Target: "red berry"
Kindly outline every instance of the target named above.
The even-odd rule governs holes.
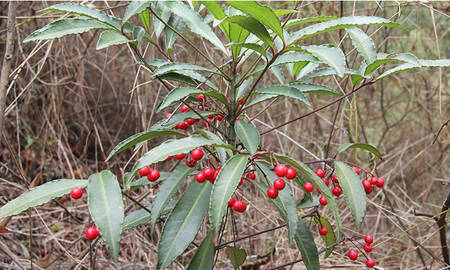
[[[360,169],[357,167],[352,167],[355,172],[355,173],[359,175],[360,173]]]
[[[350,250],[348,254],[349,259],[354,261],[355,260],[358,258],[358,254],[357,251],[353,250]]]
[[[305,191],[310,192],[312,192],[314,188],[314,185],[312,183],[308,182],[307,181],[304,185],[304,187]]]
[[[207,118],[209,119],[213,119],[215,117],[212,113],[211,115],[208,115]]]
[[[216,117],[218,121],[221,121],[225,118],[221,115],[217,115]]]
[[[169,113],[168,112],[165,116],[166,119],[170,117],[172,115]]]
[[[241,98],[239,101],[239,104],[242,105],[245,101],[246,99],[245,98]]]
[[[194,119],[190,118],[185,121],[190,125],[192,125],[196,123],[196,120]]]
[[[339,183],[339,182],[336,175],[333,175],[333,182],[338,183]]]
[[[277,198],[278,194],[278,190],[273,187],[269,187],[267,191],[267,194],[269,198],[273,199]]]
[[[205,127],[209,126],[208,125],[208,123],[204,120],[203,119],[202,125]]]
[[[177,160],[181,160],[185,158],[186,154],[184,153],[180,153],[182,154],[174,155],[174,156]]]
[[[182,105],[181,108],[181,112],[186,112],[190,110],[188,106],[184,105]]]
[[[202,94],[198,94],[200,95],[196,95],[198,96],[196,97],[199,102],[204,102],[205,98],[206,97]]]
[[[297,173],[295,169],[293,168],[289,168],[287,169],[286,178],[288,179],[292,179],[296,177]]]
[[[238,187],[242,185],[243,183],[243,177],[241,177],[239,183],[238,182]]]
[[[142,177],[148,175],[149,171],[150,173],[150,167],[148,166],[146,166],[142,168],[139,170],[139,175]]]
[[[195,176],[196,181],[200,183],[204,182],[206,180],[205,177],[202,172],[198,172]]]
[[[250,172],[246,174],[246,177],[251,180],[254,180],[256,177],[254,173],[252,172]]]
[[[172,156],[170,156],[166,158],[166,161],[170,160],[174,157]]]
[[[319,203],[322,205],[327,205],[327,201],[323,195],[319,198]]]
[[[285,181],[283,179],[279,178],[277,178],[273,183],[273,187],[278,190],[283,190],[285,187]]]
[[[328,178],[324,178],[322,179],[324,183],[328,186],[329,184],[330,183]]]
[[[203,174],[207,180],[214,180],[214,173],[215,173],[213,169],[208,167],[203,170]]]
[[[333,188],[332,193],[337,197],[341,195],[342,193],[342,188],[339,186],[337,186]]]
[[[188,167],[192,167],[191,168],[196,166],[197,165],[197,161],[195,160],[189,159],[191,158],[187,158],[186,157],[185,162]]]
[[[384,186],[385,180],[382,178],[377,178],[377,180],[375,184],[377,187],[382,188]]]
[[[317,191],[320,195],[321,193],[321,192],[319,188],[316,188]]]
[[[373,236],[369,235],[367,235],[364,237],[364,241],[368,244],[369,244],[373,243],[374,239]]]
[[[202,159],[203,155],[203,153],[202,149],[198,148],[195,149],[191,151],[191,155],[192,159],[197,160],[198,160]]]
[[[228,202],[228,207],[232,207],[234,203],[234,202],[237,200],[233,197],[232,196]]]
[[[246,203],[244,201],[236,200],[233,204],[233,209],[238,212],[245,212],[245,211],[247,207]]]
[[[151,170],[147,176],[147,179],[152,182],[156,181],[160,176],[160,172],[156,169],[152,169],[154,170]]]
[[[180,123],[180,129],[185,130],[189,128],[189,125],[187,121],[184,121]]]
[[[371,186],[370,188],[366,189],[365,188],[365,193],[368,194],[369,194],[373,191],[373,187]]]
[[[286,165],[282,164],[278,164],[275,168],[275,174],[279,177],[284,177],[286,175],[287,171],[288,170]]]
[[[99,236],[99,234],[98,229],[94,226],[90,227],[88,227],[85,231],[85,235],[87,239],[92,240],[93,240]]]
[[[76,188],[72,189],[72,190],[70,194],[73,199],[77,199],[81,198],[83,194],[83,190],[80,188]]]
[[[325,172],[324,170],[319,168],[319,169],[316,170],[315,173],[317,176],[321,178],[325,176]]]
[[[326,235],[328,233],[328,229],[325,227],[323,227],[319,229],[320,236],[321,235]]]
[[[365,244],[367,245],[364,245],[364,250],[368,253],[372,251],[373,250],[373,246],[369,244]]]
[[[217,180],[216,179],[220,171],[219,169],[217,170],[215,170],[213,178],[213,180]]]
[[[372,177],[370,181],[372,185],[376,185],[376,184],[378,180],[378,178],[374,177]]]
[[[363,180],[365,181],[362,181],[362,186],[363,184],[364,189],[368,189],[372,187],[372,185],[370,181],[367,180]]]
[[[237,117],[236,120],[240,120],[240,117]]]
[[[366,260],[366,266],[370,268],[373,268],[375,266],[375,262],[374,260],[369,258],[369,259]]]

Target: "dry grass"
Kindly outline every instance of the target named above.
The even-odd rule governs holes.
[[[92,32],[51,41],[24,44],[19,41],[54,18],[35,12],[52,3],[40,2],[21,2],[18,7],[18,16],[11,88],[8,95],[4,134],[0,155],[0,205],[10,201],[32,185],[59,178],[86,178],[92,173],[108,167],[119,175],[131,159],[131,163],[159,140],[153,141],[134,156],[128,150],[105,164],[105,157],[119,141],[148,127],[165,114],[154,115],[153,109],[167,91],[157,82],[151,81],[148,73],[134,65],[132,52],[125,46],[118,46],[99,51],[94,50],[98,33]],[[440,269],[442,259],[437,227],[433,219],[415,215],[414,211],[437,215],[449,190],[449,127],[444,128],[436,142],[431,144],[441,125],[449,118],[450,110],[447,70],[425,69],[394,76],[360,92],[352,98],[305,119],[263,136],[262,144],[269,149],[291,155],[299,160],[308,161],[328,156],[325,149],[333,123],[334,114],[338,112],[329,155],[333,155],[341,143],[348,142],[366,142],[376,145],[384,155],[383,161],[372,161],[365,153],[352,151],[340,155],[339,159],[355,163],[386,178],[385,191],[376,190],[370,197],[367,216],[360,232],[356,231],[342,197],[339,201],[346,236],[358,239],[366,233],[374,234],[376,240],[373,255],[381,269]],[[12,218],[7,227],[8,232],[0,235],[0,269],[29,269],[31,252],[35,269],[87,269],[91,265],[98,269],[154,269],[156,264],[156,249],[161,229],[159,224],[152,233],[147,225],[123,233],[119,264],[112,264],[104,244],[96,245],[89,254],[89,242],[82,237],[84,229],[90,222],[86,201],[76,202],[63,198]],[[359,3],[345,2],[344,15],[375,15],[391,18],[414,30],[409,35],[397,30],[369,27],[379,51],[398,52],[411,52],[422,58],[447,58],[449,54],[448,15],[449,4],[445,2],[429,4],[384,2],[379,6],[374,2]],[[238,236],[243,236],[283,224],[283,220],[265,196],[252,185],[244,185],[241,195],[249,204],[249,210],[243,214],[234,214]],[[278,230],[240,241],[236,245],[246,250],[249,262],[276,249],[275,254],[261,269],[269,269],[301,258],[300,253],[287,242],[287,228]],[[281,98],[252,122],[262,131],[311,110],[302,104]],[[329,259],[320,259],[323,269],[360,269],[364,262],[351,263],[346,257],[350,242],[337,247]],[[301,16],[340,15],[339,2],[304,2]],[[347,37],[341,44],[339,32],[310,39],[312,44],[327,43],[340,44],[349,56],[351,66],[356,55]],[[195,62],[209,67],[179,39],[175,47],[174,60],[178,62]],[[3,57],[8,2],[0,2],[0,52]],[[347,80],[331,78],[316,81],[342,91],[351,87]],[[124,2],[92,2],[119,16],[123,13]],[[157,190],[143,188],[131,195],[145,204],[152,201]],[[183,269],[196,249],[192,246],[170,269]],[[216,269],[232,269],[224,251],[220,252]],[[222,63],[207,44],[194,40],[197,45]],[[329,97],[313,96],[313,108],[329,101]],[[144,56],[148,59],[163,57],[149,46]],[[233,240],[229,222],[223,241]],[[261,111],[263,105],[249,111],[247,117],[251,118]],[[298,202],[302,197],[302,191],[291,184]],[[261,85],[277,83],[275,78],[268,76]],[[195,242],[199,243],[207,231],[204,225]],[[304,269],[302,262],[283,269]],[[317,234],[316,242],[320,251],[324,246]],[[138,209],[132,202],[127,200],[126,204]]]

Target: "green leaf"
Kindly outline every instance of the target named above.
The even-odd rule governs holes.
[[[167,27],[165,29],[165,44],[169,54],[171,54],[173,46],[175,42],[179,36],[173,31]],[[169,19],[168,24],[174,28],[177,32],[182,33],[186,25],[183,19],[177,16],[173,16]]]
[[[164,22],[168,22],[171,16],[171,14],[170,10],[166,8],[163,2],[159,1],[155,2],[155,3],[153,8],[155,12]],[[154,31],[157,38],[158,38],[165,27],[165,24],[159,20],[156,16],[153,16],[153,21]]]
[[[93,29],[113,29],[113,27],[98,21],[90,19],[82,18],[68,18],[55,21],[32,33],[23,40],[24,43],[37,40],[45,40],[59,38],[71,34],[78,34],[86,32]]]
[[[318,251],[312,234],[309,228],[304,220],[300,217],[298,217],[298,222],[297,231],[295,236],[295,240],[300,251],[302,255],[302,259],[305,265],[308,270],[320,270],[320,265]]]
[[[259,89],[254,92],[256,94],[266,94],[282,96],[291,97],[299,100],[307,104],[308,105],[310,105],[310,103],[306,96],[297,88],[293,86],[287,85],[280,85],[278,86],[271,86]]]
[[[229,45],[233,47],[233,48],[238,47],[244,47],[252,50],[266,57],[267,57],[266,51],[263,48],[263,47],[255,43],[231,43],[227,45]]]
[[[245,110],[251,107],[260,103],[274,98],[279,97],[279,95],[273,94],[259,94],[249,103],[245,106],[244,110]]]
[[[341,96],[342,94],[337,91],[326,86],[316,84],[293,82],[288,85],[294,87],[303,93],[307,93],[324,94],[330,95]]]
[[[157,181],[153,182],[149,181],[148,180],[146,176],[140,178],[130,184],[129,185],[130,191],[133,191],[141,187],[149,185],[152,186],[160,183],[161,182],[162,182],[168,177],[169,173],[167,172],[160,171],[160,176]],[[129,172],[128,172],[124,174],[129,174]],[[124,178],[127,178],[127,176],[124,176]],[[125,188],[124,191],[127,191]]]
[[[156,68],[152,74],[152,77],[156,77],[169,72],[176,72],[180,70],[192,70],[203,71],[212,73],[216,73],[214,71],[207,68],[196,65],[184,63],[167,63]]]
[[[211,42],[214,45],[227,55],[228,55],[228,52],[218,37],[214,33],[212,29],[207,25],[199,15],[199,14],[192,9],[180,2],[172,2],[166,1],[165,4],[173,13],[182,18],[191,31],[197,34]]]
[[[191,261],[187,269],[188,270],[212,270],[214,266],[214,232],[210,231],[206,237],[205,237],[197,251]]]
[[[372,39],[365,32],[360,29],[356,27],[351,27],[353,28],[347,28],[346,30],[350,37],[353,45],[363,57],[364,58],[366,63],[369,64],[373,62],[377,59],[377,55],[375,45]]]
[[[316,22],[328,21],[338,19],[338,17],[324,16],[319,16],[317,17],[305,18],[295,19],[289,20],[284,27],[284,28],[288,28],[292,26],[301,24],[305,23]]]
[[[366,194],[362,185],[360,177],[357,175],[353,169],[344,163],[339,161],[335,161],[334,163],[336,171],[336,175],[339,180],[339,183],[342,188],[346,202],[353,216],[356,227],[359,229],[362,222],[364,218],[366,211]]]
[[[429,60],[419,59],[419,62],[421,66],[428,67],[449,67],[450,65],[450,59],[445,59]]]
[[[240,86],[238,87],[236,96],[235,101],[238,101],[247,91],[250,87],[253,82],[253,77],[249,77],[249,78],[242,82]]]
[[[311,208],[317,206],[319,206],[320,205],[319,200],[320,197],[318,196],[313,197],[310,199],[307,198],[307,196],[304,196],[301,202],[296,206],[298,210],[299,209]]]
[[[288,63],[305,62],[318,62],[318,59],[311,55],[311,54],[300,52],[293,51],[289,51],[289,52],[283,54],[278,57],[271,66],[275,66],[284,64]]]
[[[183,161],[170,173],[168,177],[163,183],[160,187],[158,192],[153,202],[151,210],[152,213],[150,221],[151,225],[152,230],[166,204],[170,201],[172,197],[189,174],[195,170],[195,168],[191,168],[187,166]]]
[[[208,183],[202,183],[193,182],[183,194],[167,219],[164,225],[161,235],[158,247],[157,269],[164,269],[174,261],[177,256],[181,255],[188,246],[194,239],[203,221],[208,209],[208,202],[211,192],[211,185]]]
[[[326,45],[312,45],[308,46],[304,46],[303,48],[314,56],[318,58],[327,64],[334,69],[339,77],[343,77],[346,68],[345,57],[341,49],[334,47]]]
[[[118,260],[121,234],[122,230],[122,225],[124,218],[124,206],[120,187],[115,175],[108,170],[104,170],[99,173],[91,175],[88,180],[88,206],[90,214],[98,229],[102,238],[105,242],[112,257],[116,263]]]
[[[239,120],[235,122],[235,126],[234,126],[236,134],[239,138],[242,143],[245,147],[250,153],[250,154],[254,154],[258,149],[260,142],[260,135],[258,131],[252,124]]]
[[[234,268],[235,269],[239,269],[239,265],[240,266],[245,262],[247,255],[245,250],[229,246],[228,247],[227,245],[226,250],[227,255],[231,262]]]
[[[147,210],[151,208],[151,204],[146,206],[147,209],[141,209],[134,211],[125,217],[122,226],[122,231],[127,230],[146,223],[150,221],[151,217],[151,215]],[[170,213],[173,209],[176,203],[176,200],[170,200],[165,206],[163,210],[161,211],[160,215],[164,215]],[[150,182],[147,180],[146,178],[147,182]]]
[[[196,87],[197,85],[198,87],[199,83],[204,83],[212,89],[217,90],[218,90],[218,87],[215,85],[209,80],[202,75],[192,70],[186,69],[181,69],[183,70],[178,70],[173,73],[175,74],[179,74],[180,76],[184,76],[193,82]],[[161,76],[161,78],[165,79],[164,75]],[[167,75],[171,73],[169,73],[164,74]]]
[[[61,179],[57,179],[59,180],[54,180],[33,188],[25,192],[18,197],[7,203],[0,208],[0,219],[10,216],[18,214],[28,209],[28,208],[37,206],[46,203],[51,200],[57,197],[70,193],[73,188],[82,188],[87,185],[87,180]]]
[[[170,117],[170,119],[163,119],[154,124],[150,129],[151,130],[165,130],[170,129],[174,127],[182,121],[183,121],[190,118],[195,119],[200,119],[200,118],[199,114],[205,118],[209,115],[217,114],[215,113],[217,112],[209,111],[197,111],[197,113],[196,113],[192,111],[187,111],[189,112],[179,113],[175,114]]]
[[[248,156],[238,154],[232,157],[224,164],[217,177],[213,186],[209,207],[209,213],[211,226],[214,230],[218,230],[222,221],[228,201],[232,196],[237,187],[241,177],[244,172],[248,160]]]
[[[273,11],[278,17],[290,14],[294,14],[300,12],[296,10],[280,9],[275,9],[277,10],[273,10]]]
[[[325,243],[327,247],[332,247],[328,249],[327,250],[325,254],[325,258],[329,257],[335,248],[330,246],[333,246],[336,242],[336,236],[335,236],[333,228],[328,220],[324,217],[320,217],[320,220],[318,217],[314,217],[314,220],[317,224],[319,230],[322,226],[323,227],[327,228],[328,232],[326,235],[321,235],[321,236]]]
[[[375,81],[377,81],[385,77],[393,75],[403,71],[415,69],[420,68],[420,66],[415,64],[409,63],[405,63],[398,66],[387,71],[386,71],[378,77],[377,77]]]
[[[228,104],[226,98],[223,94],[219,92],[214,90],[206,92],[202,90],[197,88],[187,87],[176,87],[168,93],[161,103],[159,105],[156,110],[156,112],[159,112],[165,108],[166,108],[172,105],[176,102],[178,102],[188,96],[192,96],[200,94],[214,98],[226,105]]]
[[[371,25],[383,26],[394,27],[399,28],[405,31],[408,31],[408,29],[401,25],[384,18],[368,16],[350,16],[348,17],[342,17],[338,19],[323,22],[311,25],[302,29],[291,34],[290,38],[287,43],[290,44],[295,43],[300,40],[301,40],[330,31],[358,26]]]
[[[176,135],[184,135],[183,133],[173,130],[155,130],[149,129],[149,130],[133,135],[124,140],[117,144],[107,157],[106,161],[110,160],[111,157],[139,143],[155,138],[163,136]]]
[[[106,30],[101,33],[97,43],[96,49],[98,50],[106,48],[113,45],[118,45],[131,42],[134,40],[129,40],[129,39],[118,32],[114,30]]]
[[[277,16],[272,9],[266,6],[261,6],[255,1],[226,1],[229,5],[235,8],[240,10],[249,15],[250,15],[261,23],[265,25],[273,31],[277,35],[284,41],[283,31],[280,22]]]
[[[331,68],[322,68],[310,72],[303,77],[303,80],[307,80],[318,77],[326,76],[337,75],[335,69]],[[355,76],[363,76],[356,71],[351,69],[345,68],[344,70],[344,74],[346,75]]]
[[[368,65],[367,66],[365,70],[364,75],[367,76],[371,74],[378,69],[381,65],[392,62],[399,61],[398,59],[388,58],[378,58],[378,59]]]
[[[283,74],[283,72],[280,66],[273,66],[269,68],[269,71],[276,77],[280,84],[285,84],[285,78]]]
[[[380,153],[377,148],[369,144],[359,143],[345,143],[341,145],[338,150],[338,153],[340,153],[348,149],[353,148],[357,148],[366,150],[369,152],[382,159],[382,155]]]
[[[122,19],[122,25],[128,21],[131,17],[144,11],[150,6],[151,2],[152,1],[133,0],[132,0],[126,9]]]
[[[240,15],[230,17],[226,20],[231,23],[235,23],[245,29],[259,38],[265,43],[269,46],[273,48],[274,47],[273,42],[269,34],[264,26],[257,20],[251,17],[248,17]]]
[[[147,31],[150,29],[150,13],[148,9],[147,9],[140,13],[139,12],[139,17],[144,27]]]

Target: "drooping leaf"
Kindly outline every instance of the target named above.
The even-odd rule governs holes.
[[[239,269],[239,265],[240,266],[244,263],[247,256],[246,251],[243,249],[236,248],[234,247],[228,246],[227,245],[226,250],[227,255],[231,262],[234,268],[235,269]]]
[[[139,17],[144,27],[147,31],[150,29],[150,13],[148,9],[147,9],[140,13],[139,12]]]
[[[302,52],[290,51],[279,56],[274,62],[271,66],[275,66],[284,64],[288,63],[305,62],[316,62],[319,60],[310,54]]]
[[[23,40],[24,43],[37,40],[45,40],[59,38],[71,34],[78,34],[86,32],[93,29],[114,29],[109,25],[92,19],[80,18],[67,18],[65,19],[57,20],[32,33]]]
[[[141,209],[134,211],[125,217],[122,226],[122,231],[127,230],[135,227],[141,225],[145,224],[150,221],[151,215],[151,214],[147,211],[151,209],[151,204],[146,206],[147,209]],[[165,208],[161,211],[160,215],[164,215],[170,213],[173,209],[176,203],[176,200],[171,200],[163,207]],[[146,178],[147,182],[150,182],[147,180]]]
[[[340,96],[343,95],[339,92],[333,89],[326,86],[322,85],[307,83],[294,82],[289,84],[291,86],[296,88],[302,92],[305,93],[325,94],[330,95]]]
[[[198,269],[207,270],[212,270],[214,265],[214,232],[210,231],[206,237],[205,237],[197,251],[191,261],[187,269],[188,270],[200,270]]]
[[[53,199],[64,195],[70,193],[73,188],[82,188],[87,185],[87,180],[63,179],[57,179],[59,180],[54,180],[33,188],[25,192],[18,197],[7,203],[0,208],[0,219],[10,216],[18,214],[28,209],[28,208],[37,206],[48,202]]]
[[[351,27],[353,28],[347,28],[346,30],[350,37],[353,45],[363,57],[364,58],[366,63],[369,64],[373,62],[377,59],[377,55],[375,45],[371,37],[368,36],[365,32],[360,29],[356,27]]]
[[[155,224],[166,204],[170,201],[172,197],[178,189],[183,181],[185,180],[189,173],[193,172],[195,168],[189,168],[183,161],[171,172],[167,178],[160,187],[158,192],[153,202],[151,210],[152,213],[150,222],[152,229]]]
[[[384,72],[384,73],[377,77],[375,81],[377,81],[385,77],[393,75],[403,71],[409,70],[416,69],[420,68],[420,65],[418,65],[410,63],[405,63]]]
[[[253,92],[256,94],[266,94],[282,96],[291,97],[299,100],[307,104],[307,105],[311,105],[307,97],[297,88],[293,86],[287,85],[280,85],[276,86],[271,86],[259,89]]]
[[[205,77],[199,73],[196,72],[192,70],[186,69],[183,69],[175,71],[175,73],[186,76],[187,77],[192,80],[195,80],[200,83],[203,83],[210,87],[211,89],[218,90],[218,87]],[[199,84],[197,83],[194,85],[196,86]]]
[[[433,60],[419,59],[419,62],[421,66],[426,67],[450,67],[450,59],[441,59]]]
[[[162,1],[156,1],[154,5],[154,11],[163,21],[167,23],[169,21],[171,13],[169,9],[167,9]],[[165,27],[165,24],[159,20],[156,16],[153,16],[153,21],[154,31],[157,38],[158,38]]]
[[[142,12],[148,8],[150,6],[151,2],[152,1],[133,0],[132,0],[126,9],[122,19],[122,24],[126,23],[131,17]]]
[[[264,26],[257,20],[251,17],[248,17],[240,15],[230,17],[226,20],[231,23],[235,23],[242,27],[259,38],[265,43],[269,46],[273,48],[274,47],[273,42],[269,34]]]
[[[293,19],[288,21],[284,26],[284,28],[288,28],[292,26],[301,24],[306,23],[317,22],[328,21],[338,19],[338,17],[326,16],[320,16],[316,17],[304,18],[297,19]]]
[[[318,58],[327,64],[334,69],[339,77],[343,77],[346,67],[345,56],[340,48],[334,47],[326,45],[312,45],[308,46],[304,46],[303,48],[314,56]]]
[[[258,131],[252,124],[239,120],[235,122],[235,130],[236,134],[239,138],[242,143],[250,153],[250,154],[254,154],[258,149],[260,142],[260,135]]]
[[[180,2],[170,2],[168,1],[163,3],[175,14],[179,17],[182,18],[191,31],[197,34],[211,42],[214,45],[227,55],[228,55],[228,52],[218,37],[214,33],[212,29],[205,23],[198,13],[184,4]]]
[[[164,28],[165,34],[165,42],[166,48],[169,54],[173,53],[172,52],[172,49],[175,42],[179,36],[178,34],[167,27]],[[186,25],[183,19],[177,16],[173,16],[169,19],[168,24],[178,32],[181,33],[184,29]]]
[[[165,108],[166,108],[172,105],[176,102],[178,102],[188,96],[199,95],[197,94],[202,94],[206,96],[212,97],[226,105],[228,104],[225,96],[221,93],[217,91],[211,90],[213,91],[208,91],[206,92],[202,90],[197,88],[187,87],[176,87],[168,93],[161,103],[159,105],[156,110],[156,112],[159,112]]]
[[[406,61],[406,63],[402,64],[385,72],[378,77],[374,80],[377,81],[385,77],[393,75],[403,71],[415,69],[425,67],[450,67],[450,59],[427,60],[421,59],[417,59],[414,55],[410,54],[400,54],[402,55],[397,55],[392,58],[394,58],[402,61]]]
[[[177,256],[181,255],[188,246],[194,239],[202,223],[208,209],[208,202],[211,192],[211,185],[208,183],[201,183],[193,182],[183,194],[170,214],[165,223],[162,231],[158,247],[157,269],[164,269],[174,261]]]
[[[363,149],[373,154],[381,159],[382,159],[382,156],[378,150],[378,149],[373,146],[369,144],[359,143],[345,143],[341,145],[338,150],[338,153],[340,153],[348,149],[352,148],[356,148]]]
[[[156,68],[152,74],[152,77],[156,77],[169,72],[175,72],[179,70],[192,70],[203,71],[212,73],[216,73],[214,71],[207,68],[196,65],[184,63],[168,63],[163,65]]]
[[[392,62],[399,61],[398,59],[388,58],[378,58],[378,59],[368,65],[367,66],[364,72],[365,77],[366,76],[371,74],[378,69],[381,65],[386,64]]]
[[[295,240],[300,251],[302,255],[302,259],[305,265],[308,270],[320,270],[320,265],[318,251],[312,234],[309,228],[304,220],[300,217],[298,217],[298,222],[297,231],[295,236]]]
[[[232,157],[224,164],[217,177],[214,183],[213,187],[210,201],[209,206],[209,212],[211,227],[216,231],[220,228],[227,204],[236,189],[245,169],[248,160],[248,156],[238,154]]]
[[[255,43],[230,43],[229,46],[230,44],[233,48],[238,47],[242,47],[250,49],[260,54],[261,55],[266,57],[267,56],[266,52],[263,47]]]
[[[322,226],[323,227],[327,228],[328,232],[326,235],[321,235],[321,236],[325,243],[327,247],[333,246],[336,242],[336,237],[334,233],[334,230],[329,221],[324,217],[314,217],[314,220],[317,224],[319,230]],[[325,254],[325,258],[329,257],[333,251],[335,247],[328,248]]]
[[[118,260],[121,234],[122,232],[122,225],[124,218],[124,207],[121,190],[118,182],[114,174],[107,170],[104,170],[99,173],[93,174],[88,178],[88,207],[91,216],[100,233],[101,237],[105,242],[112,257],[116,263]]]
[[[98,40],[96,47],[97,50],[103,49],[113,45],[118,45],[128,43],[134,41],[129,39],[118,32],[114,30],[106,30],[101,33]]]

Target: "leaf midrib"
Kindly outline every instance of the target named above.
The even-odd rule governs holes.
[[[112,252],[111,250],[111,254],[115,254],[116,246],[116,242],[111,240],[115,239],[114,238],[112,226],[110,211],[109,212],[110,208],[108,202],[108,198],[107,196],[105,187],[103,179],[103,173],[100,173],[99,175],[99,179],[101,183],[101,191],[103,196],[103,200],[105,207],[105,209],[107,209],[106,213],[109,230],[108,235],[109,233],[111,246],[113,250]]]

